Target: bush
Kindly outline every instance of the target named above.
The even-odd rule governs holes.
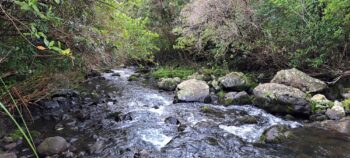
[[[152,72],[152,76],[158,79],[163,78],[171,78],[178,77],[182,79],[186,79],[189,75],[192,75],[195,71],[194,69],[188,68],[184,68],[166,67],[161,67]]]

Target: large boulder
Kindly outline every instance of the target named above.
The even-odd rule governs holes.
[[[218,79],[219,83],[224,87],[222,88],[233,90],[244,90],[249,87],[249,82],[247,78],[243,73],[239,72],[232,72]]]
[[[311,108],[307,100],[306,99],[306,94],[300,90],[299,89],[284,85],[275,83],[267,83],[265,84],[261,84],[256,87],[253,91],[255,97],[253,101],[254,105],[256,105],[271,112],[276,113],[282,113],[308,115],[311,113]]]
[[[45,155],[51,155],[58,154],[64,151],[68,148],[68,144],[66,140],[64,138],[57,136],[55,137],[51,137],[47,138],[39,145],[37,149],[40,154]]]
[[[179,83],[181,82],[181,79],[177,77],[173,78],[163,78],[157,83],[159,84],[157,84],[160,89],[168,91],[174,91]]]
[[[299,89],[305,92],[318,92],[323,90],[327,87],[326,83],[318,79],[312,77],[303,72],[293,68],[294,69],[282,70],[278,72],[277,73],[271,81],[272,83],[276,83],[283,84],[285,85],[294,87]]]
[[[194,79],[192,79],[184,81],[177,86],[176,94],[176,98],[180,101],[192,102],[197,101],[204,101],[209,95],[209,87],[206,83],[206,82]]]
[[[327,109],[326,114],[329,118],[334,120],[338,120],[344,117],[345,117],[345,111],[340,102],[336,101],[335,101],[334,105],[331,109]]]
[[[314,122],[310,124],[306,124],[306,126],[312,127],[321,128],[329,130],[333,130],[338,132],[346,134],[350,134],[350,117],[346,117],[339,120],[328,120],[320,122]]]

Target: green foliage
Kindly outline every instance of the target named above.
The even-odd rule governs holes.
[[[342,105],[346,111],[349,111],[350,109],[350,99],[346,99],[341,102],[342,104]]]
[[[18,130],[14,132],[13,133],[11,137],[15,139],[21,139],[23,138],[19,135],[21,134],[23,136],[30,147],[36,158],[40,158],[39,157],[36,151],[36,147],[31,134],[22,114],[22,112],[19,108],[16,102],[12,96],[5,83],[1,77],[0,79],[1,83],[5,90],[10,96],[12,103],[13,101],[14,106],[20,117],[21,123],[22,123],[24,127],[21,126],[17,120],[16,120],[14,115],[12,115],[8,108],[0,102],[0,107],[1,111],[5,112],[5,114],[7,114],[11,120],[16,126]]]
[[[348,53],[348,49],[350,30],[349,31],[350,4],[350,0],[313,0],[295,1],[273,0],[267,0],[258,5],[258,15],[262,20],[262,30],[264,34],[265,41],[264,44],[270,44],[278,47],[278,50],[282,50],[288,53],[288,57],[290,60],[289,65],[295,67],[312,67],[317,68],[324,64],[332,66],[343,66],[337,61],[341,61],[345,54],[343,53]]]
[[[161,67],[152,72],[152,76],[158,79],[163,78],[169,78],[178,77],[182,79],[186,79],[189,75],[192,75],[195,71],[195,70],[190,68],[174,67]]]

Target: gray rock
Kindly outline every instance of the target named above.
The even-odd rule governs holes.
[[[258,123],[258,121],[256,117],[248,115],[244,115],[246,116],[239,117],[238,120],[240,123],[245,124],[254,124]]]
[[[272,83],[276,83],[283,84],[285,85],[294,87],[299,89],[305,92],[318,92],[323,90],[327,87],[326,83],[318,79],[312,77],[303,72],[293,68],[294,69],[282,70],[278,72],[277,73],[271,81]]]
[[[180,122],[177,118],[173,117],[167,117],[164,122],[169,124],[178,125],[180,124]]]
[[[40,154],[47,155],[51,155],[58,154],[64,151],[68,148],[68,144],[66,140],[64,138],[57,136],[55,137],[51,137],[47,138],[39,145],[37,149]]]
[[[327,109],[326,114],[330,119],[334,120],[338,120],[344,117],[345,117],[345,111],[343,107],[342,108],[341,103],[336,101],[334,106],[330,109]]]
[[[260,140],[268,143],[277,143],[292,137],[293,135],[289,130],[288,132],[289,128],[287,126],[277,125],[271,127],[266,130],[265,131],[261,137]]]
[[[17,147],[18,144],[15,142],[13,143],[7,144],[3,147],[7,150],[12,150]]]
[[[256,87],[253,91],[255,97],[253,101],[254,105],[256,105],[268,111],[276,113],[297,114],[309,115],[311,112],[311,108],[307,100],[306,99],[306,94],[300,90],[299,89],[284,85],[280,84],[272,83],[268,83],[264,84],[261,84]]]
[[[210,86],[214,88],[215,91],[219,91],[221,88],[221,86],[220,86],[218,81],[216,80],[212,80],[214,81],[209,82]]]
[[[195,72],[195,73],[187,77],[188,80],[193,79],[200,80],[204,81],[204,77],[205,79],[204,74],[200,74],[197,72]]]
[[[242,90],[246,89],[249,85],[248,84],[249,82],[247,78],[243,73],[239,72],[233,72],[219,78],[219,82],[224,88],[234,90]]]
[[[44,103],[45,107],[49,109],[55,109],[60,107],[59,103],[58,102],[54,100],[55,101],[48,101]]]
[[[207,82],[197,80],[195,79],[189,79],[191,80],[187,80],[181,83],[177,86],[176,94],[176,98],[180,101],[185,101],[189,102],[196,101],[201,101],[203,102],[209,95],[209,86],[205,83]]]
[[[314,105],[317,110],[322,109],[320,110],[326,109],[332,106],[332,102],[325,97],[325,96],[321,94],[317,94],[315,95],[309,100],[313,103],[311,104],[316,104]]]
[[[159,81],[157,85],[158,85],[159,88],[167,91],[174,91],[179,83],[181,82],[181,79],[177,77],[173,78],[163,78]]]
[[[3,153],[5,154],[0,154],[0,158],[17,158],[16,154],[14,153]]]
[[[310,127],[322,128],[324,129],[337,131],[337,132],[346,134],[350,134],[350,117],[346,117],[339,120],[328,120],[320,122],[314,122],[310,124],[305,124],[305,126]]]
[[[247,92],[243,91],[241,92],[230,92],[226,94],[225,95],[224,99],[225,103],[225,105],[231,105],[229,104],[239,105],[243,105],[250,104],[251,102],[251,98],[248,94]]]

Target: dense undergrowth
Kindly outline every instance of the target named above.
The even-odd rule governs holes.
[[[277,0],[257,1],[235,0],[174,0],[128,0],[56,0],[52,1],[38,0],[5,0],[0,3],[1,8],[0,35],[0,73],[5,82],[10,85],[12,91],[18,92],[17,98],[25,97],[26,102],[38,99],[32,95],[37,90],[37,86],[27,86],[27,82],[51,81],[50,83],[40,82],[44,89],[51,89],[52,84],[63,85],[70,83],[77,83],[73,80],[79,79],[91,70],[113,67],[123,64],[150,66],[161,64],[153,73],[155,78],[168,77],[178,77],[183,78],[196,71],[200,70],[204,73],[214,73],[218,74],[232,70],[266,72],[271,73],[283,68],[296,67],[306,72],[317,75],[322,74],[340,75],[349,68],[349,55],[350,27],[349,0],[313,0],[291,1]],[[62,80],[69,80],[65,83],[61,83]]]

